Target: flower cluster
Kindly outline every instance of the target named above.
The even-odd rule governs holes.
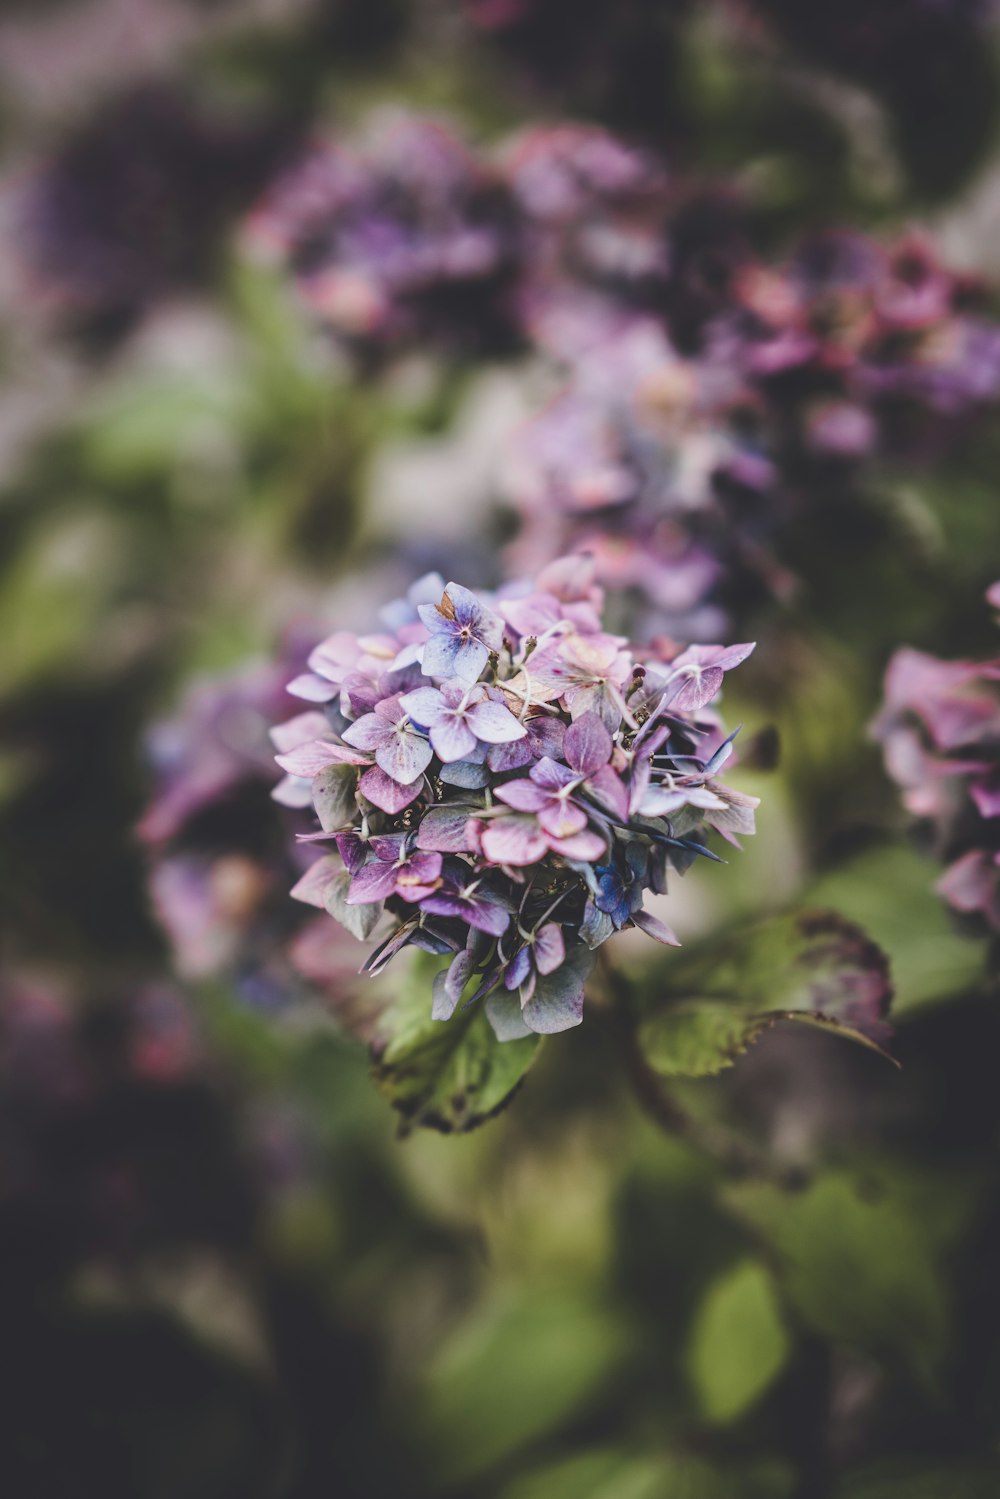
[[[339,631],[321,644],[288,690],[312,706],[272,732],[285,776],[275,793],[284,803],[313,806],[321,828],[305,839],[334,841],[338,849],[312,865],[293,892],[367,939],[384,914],[392,924],[364,965],[375,974],[408,945],[449,959],[434,983],[433,1016],[448,1020],[471,985],[466,1004],[482,998],[499,1038],[564,1030],[582,1019],[584,983],[597,947],[615,932],[634,925],[667,945],[678,940],[656,915],[644,909],[644,893],[664,894],[669,867],[683,872],[698,856],[716,857],[702,843],[701,827],[715,828],[730,840],[753,831],[756,801],[716,778],[732,748],[711,708],[726,671],[745,659],[753,646],[675,648],[639,662],[623,638],[602,629],[603,598],[592,559],[575,555],[548,565],[533,582],[487,599],[430,574],[384,614],[385,630],[364,636]]]
[[[508,284],[515,254],[516,227],[508,195],[497,174],[444,126],[415,116],[379,116],[365,141],[355,148],[333,142],[316,145],[271,191],[249,220],[249,242],[266,255],[289,266],[308,305],[338,336],[357,348],[373,350],[417,338],[437,338],[448,344],[506,338]]]
[[[292,133],[284,123],[261,118],[234,121],[204,107],[182,90],[148,82],[129,88],[105,104],[63,144],[17,196],[17,228],[33,289],[71,318],[112,331],[164,296],[198,283],[215,264],[223,237],[236,215],[243,214],[289,151]]]
[[[588,550],[597,560],[601,582],[629,593],[631,633],[659,628],[683,637],[712,638],[725,628],[726,611],[792,586],[781,557],[783,529],[808,507],[864,493],[879,464],[922,464],[950,445],[1000,399],[1000,334],[978,283],[947,271],[926,241],[913,235],[888,244],[862,234],[832,231],[808,238],[784,261],[765,260],[752,246],[747,209],[738,196],[670,174],[661,160],[595,126],[561,125],[527,130],[478,158],[438,126],[411,119],[375,137],[379,150],[335,147],[305,163],[257,215],[257,231],[283,254],[309,300],[347,341],[391,352],[419,334],[456,346],[474,328],[506,334],[536,356],[528,375],[548,398],[511,436],[497,489],[520,520],[507,567],[531,573],[566,551]]]
[[[265,666],[253,663],[223,675],[195,681],[173,716],[156,725],[148,738],[155,790],[137,831],[147,851],[150,902],[172,948],[176,971],[192,981],[226,973],[249,1004],[266,1007],[286,1001],[299,974],[343,1003],[349,1002],[356,967],[331,923],[299,920],[286,899],[287,886],[303,871],[305,850],[289,850],[285,821],[270,796],[275,777],[268,728],[289,706],[283,687],[290,669],[303,662],[307,649],[293,644],[286,650],[284,664]]]
[[[1000,931],[1000,686],[1000,657],[985,661],[946,661],[905,647],[895,653],[886,672],[884,705],[871,731],[882,744],[887,771],[902,788],[906,810],[933,825],[941,856],[950,862],[937,887],[940,894],[960,913],[978,913],[995,929]],[[1000,609],[1000,584],[994,584],[987,597]]]

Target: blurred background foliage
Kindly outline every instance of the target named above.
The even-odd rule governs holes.
[[[387,104],[443,114],[481,145],[535,121],[592,120],[743,197],[758,253],[779,256],[806,229],[929,230],[962,271],[997,273],[997,36],[986,4],[571,3],[567,0],[50,0],[0,11],[0,218],[0,894],[4,996],[0,1032],[0,1283],[6,1422],[0,1488],[19,1499],[296,1499],[428,1495],[505,1499],[981,1499],[1000,1494],[1000,1342],[996,939],[935,896],[936,849],[910,826],[868,733],[889,655],[903,642],[945,657],[996,653],[983,588],[999,575],[995,422],[911,465],[883,464],[863,494],[835,485],[786,529],[781,560],[799,585],[745,609],[761,644],[726,696],[726,719],[781,753],[746,754],[738,784],[763,798],[758,837],[723,870],[693,871],[671,901],[686,953],[655,960],[626,941],[620,961],[641,995],[709,966],[722,936],[752,918],[822,906],[860,924],[891,962],[897,1073],[876,1054],[800,1026],[774,1026],[727,1072],[675,1084],[690,1128],[666,1130],[642,1112],[599,991],[581,1028],[546,1044],[512,1107],[480,1131],[400,1138],[355,1033],[372,1005],[342,953],[276,972],[270,952],[216,968],[178,954],[135,830],[155,790],[149,735],[206,675],[295,656],[324,630],[373,610],[428,567],[491,584],[512,525],[490,478],[510,425],[533,404],[537,379],[523,348],[352,363],[317,324],[281,269],[252,252],[244,216],[307,142]],[[200,825],[189,847],[256,857],[282,833],[260,769],[248,776],[227,827]],[[257,932],[292,932],[285,886],[272,890]],[[395,1002],[420,1006],[427,982],[415,968],[395,975]],[[766,954],[745,980],[767,992],[781,963]]]

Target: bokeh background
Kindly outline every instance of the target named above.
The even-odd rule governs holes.
[[[941,741],[952,685],[923,681],[879,720],[890,764],[872,734],[894,651],[982,662],[998,652],[987,587],[1000,576],[996,486],[1000,389],[1000,34],[990,5],[969,0],[881,0],[824,7],[769,0],[454,0],[7,0],[0,17],[0,931],[0,1365],[4,1366],[0,1490],[18,1499],[381,1499],[989,1499],[1000,1492],[1000,1101],[995,889],[934,889],[946,866],[997,847],[988,808],[918,794],[941,783],[900,727],[916,701],[926,745],[994,767],[1000,732],[988,673],[964,675],[986,702]],[[634,635],[759,640],[724,699],[745,746],[734,782],[762,799],[758,835],[724,867],[695,872],[670,896],[670,922],[703,963],[742,922],[822,906],[860,925],[892,965],[895,1070],[876,1054],[806,1027],[776,1026],[720,1075],[674,1084],[692,1125],[679,1133],[644,1111],[597,995],[582,1028],[551,1039],[509,1108],[474,1132],[408,1132],[372,1080],[365,1046],[375,992],[355,974],[362,949],[286,897],[297,872],[289,816],[274,803],[266,727],[293,710],[281,687],[325,630],[370,628],[380,607],[428,569],[487,587],[584,541],[601,549],[617,621]],[[639,984],[669,986],[669,963],[624,937],[619,961]]]

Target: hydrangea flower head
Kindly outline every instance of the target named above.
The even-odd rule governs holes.
[[[582,1019],[584,984],[597,948],[616,931],[635,926],[669,946],[678,939],[644,904],[646,894],[665,894],[669,868],[683,872],[698,856],[710,856],[701,829],[714,828],[730,841],[753,831],[756,800],[727,787],[716,777],[731,748],[711,707],[725,672],[746,658],[753,646],[671,648],[640,660],[627,641],[604,630],[593,559],[580,555],[551,564],[533,581],[488,598],[435,577],[436,602],[425,602],[429,579],[415,585],[410,602],[389,606],[385,635],[358,637],[341,631],[311,653],[310,670],[289,687],[315,707],[273,731],[286,779],[274,790],[278,801],[313,807],[321,827],[305,839],[333,841],[337,848],[310,867],[292,894],[332,915],[365,939],[381,924],[384,934],[363,966],[376,974],[404,947],[415,946],[447,960],[434,984],[433,1017],[446,1021],[460,1004],[483,1000],[498,1039],[560,1031]]]
[[[937,885],[938,892],[959,912],[981,915],[994,930],[1000,927],[1000,657],[987,661],[945,661],[908,647],[896,651],[886,671],[883,708],[872,726],[873,736],[881,743],[887,771],[902,789],[902,801],[910,813],[932,825],[940,853],[949,864]],[[1000,585],[994,584],[987,593],[988,602],[1000,607]]]

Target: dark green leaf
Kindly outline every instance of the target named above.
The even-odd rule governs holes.
[[[501,1109],[515,1090],[534,1059],[541,1041],[537,1036],[502,1042],[497,1039],[481,1004],[458,1010],[446,1023],[432,1019],[432,978],[426,963],[416,963],[396,995],[379,1016],[373,1051],[376,1081],[390,1102],[410,1123],[447,1132],[471,1130]]]

